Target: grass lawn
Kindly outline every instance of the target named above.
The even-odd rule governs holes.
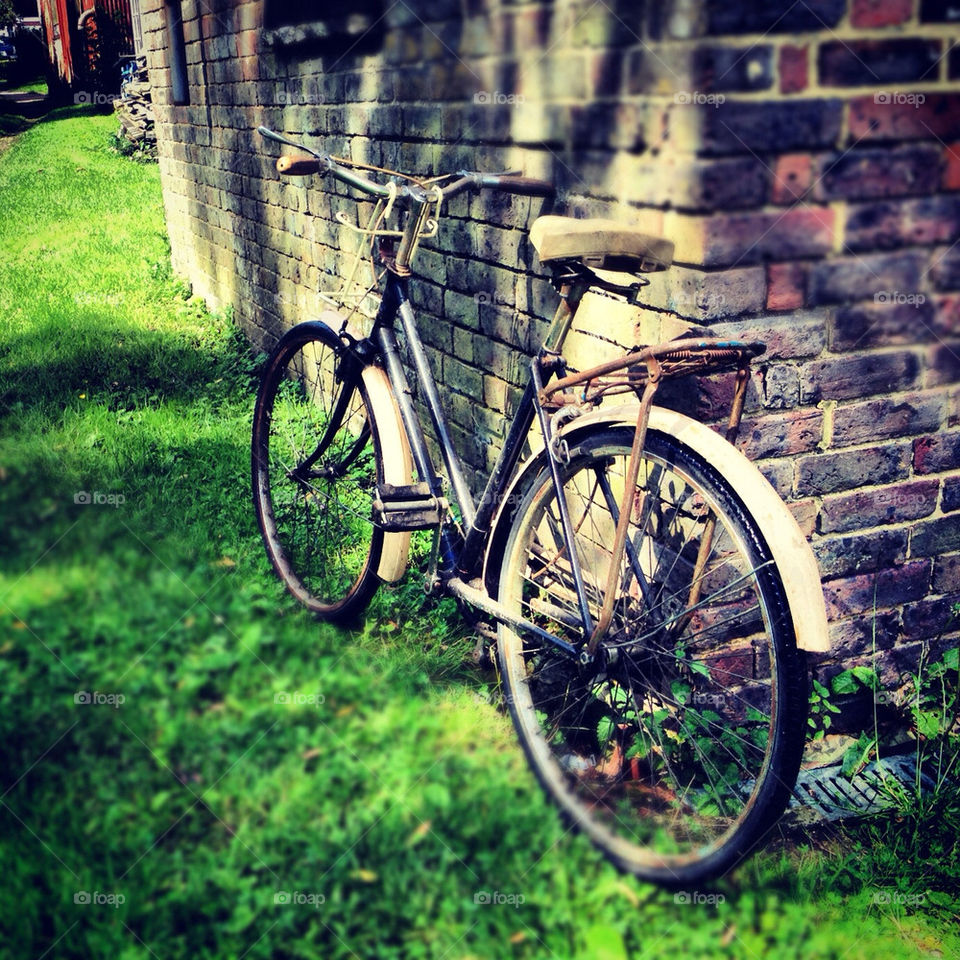
[[[777,957],[845,960],[960,956],[960,940],[950,920],[958,905],[955,810],[940,816],[945,833],[922,849],[891,844],[903,824],[854,837],[833,834],[817,848],[769,848],[715,886],[684,898],[619,875],[581,838],[570,835],[528,772],[507,719],[490,704],[489,677],[464,662],[472,644],[449,602],[427,605],[411,582],[380,594],[365,629],[349,634],[314,622],[283,593],[263,557],[248,494],[248,441],[256,367],[229,318],[212,316],[171,276],[156,167],[126,162],[107,147],[115,120],[70,107],[36,124],[0,157],[0,841],[0,957],[25,958],[465,958]],[[511,902],[483,904],[484,891]]]

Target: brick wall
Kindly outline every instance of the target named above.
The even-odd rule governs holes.
[[[921,642],[941,633],[960,590],[960,245],[960,45],[955,41],[957,8],[943,0],[674,1],[655,4],[486,0],[353,0],[318,22],[300,23],[276,0],[183,2],[190,105],[172,105],[164,6],[151,0],[143,18],[157,113],[161,171],[175,267],[216,305],[231,304],[255,343],[268,346],[286,326],[318,311],[317,288],[330,285],[344,264],[335,212],[357,213],[346,190],[277,180],[271,162],[277,151],[252,133],[260,123],[315,141],[331,152],[422,173],[515,166],[559,184],[558,213],[614,217],[675,239],[677,265],[647,288],[648,316],[670,315],[769,342],[767,358],[756,367],[742,440],[810,534],[822,569],[839,664],[863,657],[875,635],[889,672],[916,663]],[[542,201],[500,197],[460,198],[451,203],[441,237],[424,245],[417,298],[434,367],[448,389],[454,429],[479,477],[490,465],[524,370],[519,352],[538,337],[556,302],[550,287],[531,276],[537,266],[524,232]],[[672,403],[713,419],[732,388],[723,376],[672,398]],[[632,343],[636,330],[623,323],[592,341],[599,355],[607,338]]]

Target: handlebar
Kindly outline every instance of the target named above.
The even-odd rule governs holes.
[[[435,197],[434,190],[439,189],[444,200],[468,189],[494,189],[522,195],[548,197],[556,191],[554,185],[547,181],[523,176],[513,172],[496,174],[487,174],[469,171],[459,171],[456,179],[444,187],[426,188],[414,183],[398,185],[397,196],[408,196],[421,202]],[[390,188],[344,166],[331,156],[311,149],[302,144],[297,143],[261,125],[257,131],[267,139],[305,151],[310,157],[281,156],[276,163],[277,170],[281,175],[298,176],[329,172],[337,179],[373,196],[386,197],[392,192]]]

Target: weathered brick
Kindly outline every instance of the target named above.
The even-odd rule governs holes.
[[[893,649],[899,634],[900,621],[899,614],[892,610],[867,617],[859,617],[837,621],[829,624],[829,635],[831,646],[831,656],[841,661],[845,668],[856,657],[874,648],[884,651]]]
[[[937,429],[943,419],[945,402],[940,392],[916,393],[893,398],[885,397],[881,399],[858,403],[842,404],[834,410],[832,439],[833,445],[840,447],[923,433]]]
[[[929,349],[925,377],[925,386],[930,387],[960,383],[960,341],[942,343]]]
[[[805,90],[808,85],[808,46],[801,46],[785,45],[780,48],[778,61],[780,82],[779,88],[782,93],[796,93]]]
[[[693,53],[692,65],[693,69],[692,77],[694,88],[701,92],[720,92],[760,90],[769,88],[772,82],[772,65],[773,47],[767,43],[746,48],[719,46],[698,46]]]
[[[876,295],[896,291],[906,293],[919,291],[921,278],[927,265],[926,255],[919,252],[905,252],[892,254],[878,254],[828,260],[813,265],[809,272],[808,302],[812,305],[869,299],[873,300]]]
[[[878,291],[872,304],[839,308],[830,324],[829,347],[832,352],[859,350],[880,346],[910,345],[928,341],[935,336],[932,324],[934,311],[932,303],[921,294],[898,291]]]
[[[849,123],[849,136],[852,142],[879,140],[941,140],[955,138],[960,114],[960,93],[925,93],[923,102],[910,102],[902,98],[879,98],[874,95],[852,98],[850,102]]]
[[[820,517],[820,530],[824,533],[842,532],[900,523],[929,516],[936,509],[939,481],[931,478],[898,484],[877,489],[855,490],[849,493],[835,494],[824,497]],[[869,476],[865,482],[873,482]]]
[[[909,470],[911,449],[909,443],[903,442],[871,448],[861,448],[833,453],[818,453],[801,458],[797,465],[797,481],[796,488],[798,495],[821,495],[871,484],[886,483],[907,477]],[[864,497],[870,497],[869,493],[863,492]]]
[[[899,606],[906,602],[920,600],[925,596],[931,577],[931,560],[910,561],[892,568],[848,578],[828,581],[823,586],[829,621],[878,609]]]
[[[948,633],[956,632],[960,623],[952,610],[953,602],[945,598],[926,600],[904,606],[902,620],[902,636],[905,641],[935,638]]]
[[[806,277],[806,269],[802,263],[781,263],[767,265],[767,309],[772,310],[796,310],[803,306],[805,297]]]
[[[960,22],[960,9],[950,0],[920,0],[919,19],[921,23],[947,23]]]
[[[765,162],[751,156],[725,159],[714,159],[693,164],[683,179],[683,183],[688,188],[686,196],[675,199],[675,206],[702,210],[733,209],[761,206],[765,202],[768,190],[769,168]]]
[[[851,205],[848,212],[845,228],[845,246],[852,251],[863,251],[885,249],[914,244],[928,244],[948,242],[960,234],[960,196],[940,195],[902,201],[888,201]]]
[[[777,157],[774,169],[771,196],[772,203],[781,205],[791,204],[801,199],[809,190],[813,181],[813,158],[808,154],[784,154]]]
[[[907,531],[894,529],[861,534],[823,537],[813,542],[812,547],[824,579],[844,577],[899,565],[904,562],[907,546]]]
[[[746,419],[741,423],[737,445],[750,460],[779,456],[788,456],[814,450],[821,439],[823,415],[821,411],[806,409],[757,418]]]
[[[707,222],[705,229],[703,263],[712,266],[754,263],[767,259],[787,260],[798,257],[822,255],[833,248],[834,210],[827,208],[798,208],[776,213],[761,213],[716,215]]]
[[[819,175],[814,191],[816,199],[866,199],[935,192],[939,185],[939,149],[933,146],[917,145],[886,150],[870,148],[851,150],[841,154],[822,158],[818,163]]]
[[[931,586],[933,593],[960,595],[960,553],[951,553],[934,558],[933,574]]]
[[[915,472],[922,475],[948,471],[960,468],[960,431],[952,431],[919,438],[914,441],[913,467]]]
[[[729,101],[702,114],[701,151],[714,154],[809,150],[836,146],[840,134],[844,102],[838,99],[797,99],[788,101],[758,103]]]
[[[731,3],[726,0],[706,0],[704,6],[707,19],[708,31],[711,35],[764,33],[794,33],[819,30],[836,26],[845,11],[845,0],[812,0],[802,3],[797,3],[790,0],[773,0],[763,3]]]
[[[942,486],[942,491],[941,508],[944,513],[951,512],[960,509],[960,475],[944,478]]]
[[[954,245],[945,250],[937,251],[931,259],[930,273],[934,286],[937,290],[960,290],[960,248]]]
[[[809,498],[802,500],[794,501],[788,504],[789,509],[805,537],[810,538],[815,532],[818,513],[818,506],[815,498]]]
[[[850,13],[851,24],[856,27],[882,27],[904,23],[910,19],[913,9],[913,0],[853,0]]]
[[[912,528],[910,540],[910,557],[937,556],[944,553],[953,552],[960,548],[960,513],[954,513],[943,517],[925,521]]]
[[[838,40],[821,44],[818,53],[818,76],[822,86],[860,86],[904,82],[918,82],[936,77],[936,70],[941,54],[941,41],[912,38],[898,38],[879,40]]]
[[[896,352],[894,353],[868,354],[819,360],[808,363],[801,370],[800,378],[801,402],[808,403],[829,399],[852,399],[910,389],[916,385],[919,372],[919,364],[915,354]]]
[[[944,190],[960,190],[960,141],[943,146],[943,169],[942,186]],[[960,45],[954,50],[960,53]]]

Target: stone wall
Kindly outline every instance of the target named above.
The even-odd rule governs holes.
[[[669,315],[710,325],[716,332],[764,338],[770,347],[752,382],[742,443],[785,498],[812,539],[822,569],[838,663],[862,658],[876,640],[888,672],[916,663],[921,643],[942,634],[960,590],[960,172],[960,49],[956,6],[941,0],[610,1],[354,0],[311,22],[273,0],[182,2],[190,104],[172,104],[166,2],[150,0],[143,19],[156,106],[162,181],[175,265],[213,305],[232,305],[254,342],[267,347],[285,327],[320,310],[316,289],[333,285],[352,239],[332,218],[338,211],[358,215],[347,190],[317,181],[279,181],[272,166],[277,150],[253,133],[261,123],[356,160],[428,174],[453,170],[518,168],[559,184],[555,213],[611,217],[675,239],[677,265],[647,287],[648,316]],[[434,368],[449,392],[453,426],[478,477],[487,471],[524,372],[521,352],[535,341],[555,305],[555,293],[540,279],[525,228],[546,207],[538,200],[485,196],[453,200],[439,238],[424,244],[416,296]],[[722,376],[671,401],[713,420],[731,388]],[[601,355],[608,339],[633,343],[637,333],[628,322],[590,341]]]

